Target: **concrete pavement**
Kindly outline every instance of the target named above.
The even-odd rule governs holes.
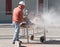
[[[52,27],[53,30],[50,30],[50,28],[47,34],[47,38],[49,36],[50,37],[54,37],[52,38],[46,39],[48,40],[44,43],[41,43],[39,39],[40,37],[40,35],[35,35],[35,37],[33,41],[32,42],[29,38],[29,42],[31,43],[27,43],[27,40],[25,36],[25,38],[23,37],[19,40],[22,40],[23,44],[22,43],[22,47],[60,47],[60,36],[59,38],[60,34],[60,30],[56,28],[53,29]],[[11,24],[0,24],[0,47],[14,47],[16,46],[12,44],[12,39],[14,31],[13,26],[12,28]],[[33,30],[31,29],[29,29],[30,32],[28,33],[33,33]],[[22,33],[22,31],[20,35],[24,35]],[[54,31],[58,31],[59,32],[56,32]],[[20,29],[23,31],[24,31],[24,30]],[[37,33],[36,31],[35,33]],[[55,30],[55,29],[56,29],[57,30]],[[43,30],[42,29],[42,31],[43,31]],[[25,32],[26,32],[27,31],[25,31]],[[39,31],[38,32],[39,34]],[[53,32],[50,32],[51,31]],[[26,34],[25,33],[25,35],[26,35]],[[29,34],[29,36],[30,36],[30,35]],[[58,37],[57,38],[57,36],[58,36]]]

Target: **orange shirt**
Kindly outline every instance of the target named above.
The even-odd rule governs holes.
[[[21,22],[23,18],[23,14],[22,10],[18,7],[16,7],[13,11],[13,15],[12,20],[13,22],[20,23]]]

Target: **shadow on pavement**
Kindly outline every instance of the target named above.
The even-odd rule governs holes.
[[[27,47],[25,46],[20,46],[23,47]]]
[[[49,40],[42,43],[40,42],[41,43],[35,42],[35,43],[34,42],[32,43],[31,41],[30,43],[25,43],[25,44],[60,44],[60,40]],[[24,43],[23,44],[24,44]]]
[[[44,44],[60,44],[60,40],[50,40],[43,43]]]

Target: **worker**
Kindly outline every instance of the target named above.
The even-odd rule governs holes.
[[[25,7],[25,2],[24,1],[20,1],[17,7],[15,8],[14,8],[13,12],[12,21],[14,29],[13,42],[14,45],[16,41],[19,41],[19,35],[20,29],[19,31],[20,27],[20,23],[24,20],[23,15],[23,10]]]

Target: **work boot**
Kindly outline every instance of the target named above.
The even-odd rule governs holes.
[[[18,41],[21,43],[22,43],[22,41]]]
[[[13,44],[15,44],[15,41],[13,41]]]

